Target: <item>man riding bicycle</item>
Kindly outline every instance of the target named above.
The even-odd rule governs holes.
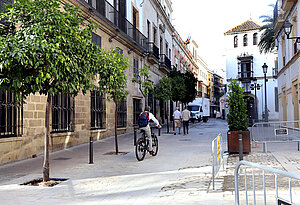
[[[144,112],[142,112],[139,116],[138,121],[139,129],[144,130],[146,135],[149,140],[149,153],[152,154],[153,154],[152,142],[151,131],[149,123],[149,120],[151,120],[155,123],[158,128],[161,128],[161,126],[158,121],[150,111],[150,106],[146,106]]]

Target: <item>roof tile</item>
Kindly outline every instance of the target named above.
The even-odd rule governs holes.
[[[234,34],[243,32],[247,31],[256,30],[260,28],[261,26],[254,22],[250,19],[237,26],[231,29],[224,33],[226,35]]]

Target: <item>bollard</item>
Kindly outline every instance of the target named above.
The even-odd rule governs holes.
[[[134,127],[134,146],[136,146],[136,142],[137,134],[137,129],[138,128]]]
[[[299,142],[298,140],[298,151],[300,151],[300,147]]]
[[[239,142],[238,140],[239,144],[239,161],[242,161],[243,159],[243,149],[242,138],[242,134],[238,134],[238,138]]]
[[[267,151],[267,143],[265,142],[263,142],[263,153],[266,153]]]
[[[90,141],[89,148],[90,146],[89,153],[89,164],[93,164],[93,136],[90,136]]]

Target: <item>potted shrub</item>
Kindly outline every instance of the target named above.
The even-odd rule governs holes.
[[[228,86],[229,88],[229,92],[227,96],[228,98],[229,112],[227,116],[227,120],[229,128],[227,134],[228,152],[231,153],[237,153],[239,152],[239,148],[238,135],[242,133],[243,148],[243,152],[248,154],[251,150],[250,141],[250,132],[248,129],[248,120],[246,104],[243,97],[243,91],[244,89],[240,87],[240,85],[237,81],[236,79],[230,79],[230,82]]]

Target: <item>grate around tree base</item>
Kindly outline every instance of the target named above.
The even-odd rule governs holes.
[[[69,179],[65,178],[50,178],[50,180],[46,182],[43,182],[43,178],[38,178],[40,179],[35,179],[28,182],[26,182],[19,185],[35,186],[37,186],[52,187],[61,183]]]
[[[116,152],[106,152],[108,153],[104,153],[103,155],[116,155]],[[125,155],[129,153],[130,152],[118,152],[118,155]]]

